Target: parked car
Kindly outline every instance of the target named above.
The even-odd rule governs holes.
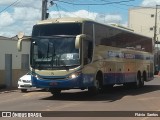
[[[36,88],[32,86],[31,77],[31,72],[28,72],[28,73],[21,77],[18,81],[18,89],[20,89],[22,93],[23,92],[27,92],[27,90],[29,90],[34,88]]]

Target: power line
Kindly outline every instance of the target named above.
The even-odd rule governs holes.
[[[3,12],[10,7],[16,4],[19,0],[16,0],[16,1],[10,4],[10,5],[6,7],[2,10],[0,12],[1,14]]]
[[[116,0],[114,0],[114,3],[113,0],[112,1],[111,3],[110,0],[100,0],[100,1],[108,2],[109,4],[114,4],[117,3],[117,5],[121,5],[121,6],[131,6],[131,7],[136,7],[136,8],[152,8],[155,9],[155,7],[143,7],[143,6],[135,6],[135,5],[131,5],[131,4],[125,4],[124,2],[130,2],[125,0],[125,1],[117,1],[117,2],[115,2]],[[76,3],[76,4],[75,3],[71,3],[71,2],[66,2],[62,0],[54,0],[54,1],[64,2],[70,5],[91,5],[91,4],[79,4],[79,3]],[[150,15],[149,13],[144,13],[139,11],[134,11],[135,13],[145,14],[145,15]],[[128,12],[128,9],[125,9],[126,8],[118,7],[118,6],[114,6],[112,5],[112,6],[120,9],[126,10]],[[92,0],[92,1],[97,2],[98,0]],[[92,5],[100,5],[100,4],[96,4],[96,3],[95,4],[92,4]],[[104,3],[102,3],[104,5]],[[130,0],[131,1],[131,0]],[[132,1],[133,1],[133,0]]]
[[[104,2],[108,1],[106,2],[111,1],[118,1],[116,0],[99,0],[102,1],[106,1]]]
[[[134,7],[145,8],[156,8],[154,7],[150,7],[140,6],[130,5],[122,3],[118,4],[121,5],[122,5],[130,7]]]
[[[152,9],[157,9],[154,7],[148,7],[138,6],[132,5],[122,4],[118,4],[121,5],[126,6],[130,6],[134,8],[145,8],[143,9],[147,8]],[[133,12],[142,14],[146,15],[150,15],[150,13],[146,13],[138,11],[133,11]],[[120,8],[123,9],[125,8]]]
[[[130,7],[137,8],[146,8],[155,9],[155,7],[150,7],[140,6],[130,5],[122,3],[120,3],[117,5]],[[138,11],[133,11],[133,12],[142,14],[146,15],[150,15],[150,13],[146,13]],[[128,12],[128,9],[116,6],[111,5],[113,6],[111,7],[113,7],[125,10]]]
[[[113,4],[117,4],[121,3],[135,1],[133,0],[129,0],[117,1],[111,2],[97,3],[73,3],[60,0],[54,0],[56,1],[68,4],[75,5],[102,5]]]
[[[77,14],[72,13],[68,10],[67,9],[62,7],[63,6],[58,5],[60,9],[61,8],[63,10],[68,12],[68,13],[77,17],[80,17],[76,15]]]
[[[59,16],[61,19],[61,13],[60,13],[58,5],[55,3],[56,7],[58,11]]]

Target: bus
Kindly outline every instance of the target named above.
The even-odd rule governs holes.
[[[97,94],[99,90],[101,90],[112,87],[118,84],[133,86],[139,88],[144,86],[144,82],[148,81],[153,80],[154,74],[154,57],[153,53],[154,43],[152,39],[148,37],[137,34],[132,31],[114,26],[110,25],[102,24],[95,21],[89,19],[79,18],[59,18],[55,19],[51,19],[45,20],[39,22],[33,26],[32,34],[30,38],[31,42],[30,53],[30,66],[32,73],[32,83],[34,87],[40,88],[44,88],[49,89],[50,92],[55,95],[59,95],[62,90],[76,89],[80,89],[82,90],[87,89],[90,93]],[[21,41],[24,39],[22,34],[20,33],[18,43],[18,49],[21,50]]]

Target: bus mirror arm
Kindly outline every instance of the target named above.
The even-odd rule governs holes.
[[[75,48],[78,49],[80,48],[80,43],[81,39],[86,38],[86,35],[84,34],[79,34],[81,35],[77,35],[75,41]]]
[[[18,51],[21,51],[22,47],[22,42],[24,35],[24,33],[23,32],[19,32],[17,36],[18,40],[17,47]]]
[[[28,40],[32,37],[24,37],[24,33],[22,32],[20,32],[17,36],[18,40],[17,44],[17,48],[19,52],[22,50],[22,40]]]
[[[22,39],[18,39],[17,48],[19,52],[21,51],[22,47]]]

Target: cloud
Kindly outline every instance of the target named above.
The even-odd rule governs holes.
[[[15,22],[10,13],[6,12],[4,12],[0,14],[0,27],[2,27],[9,26]]]
[[[128,21],[127,21],[121,24],[123,25],[121,26],[128,27]]]
[[[16,20],[21,20],[28,21],[29,19],[29,21],[33,20],[37,20],[40,19],[41,11],[37,9],[32,8],[30,7],[31,8],[21,7],[15,7],[14,9],[13,18]]]
[[[0,36],[4,36],[2,35],[9,37],[15,36],[17,34],[21,31],[25,32],[26,35],[31,35],[33,25],[38,21],[41,19],[41,11],[38,9],[33,8],[29,7],[30,8],[22,7],[14,7],[12,12],[4,12],[0,13],[0,27],[1,31],[0,32]]]
[[[150,6],[155,6],[160,4],[160,0],[143,0],[141,5],[143,6],[150,7],[148,6],[152,7]]]
[[[94,12],[90,12],[86,10],[80,10],[78,11],[72,12],[58,11],[60,12],[56,11],[52,11],[50,12],[50,16],[51,18],[68,17],[76,17],[87,18],[98,21],[98,22],[107,23],[122,23],[122,17],[120,15],[116,14],[101,14]]]
[[[42,5],[42,0],[22,0],[18,5],[17,3],[17,7],[28,7],[26,8],[31,7],[37,9],[41,9]]]
[[[4,12],[0,14],[0,18],[1,22],[0,23],[0,27],[1,31],[0,32],[0,36],[4,35],[2,36],[12,37],[18,34],[18,32],[22,32],[21,31],[25,32],[25,35],[31,35],[33,25],[38,21],[41,19],[41,10],[33,7],[20,7],[15,6],[17,7],[13,7],[11,12]],[[92,12],[85,10],[79,10],[74,12],[58,11],[50,11],[50,18],[68,17],[78,17],[87,18],[98,21],[98,22],[107,23],[117,23],[126,24],[122,22],[123,20],[121,16],[117,14],[100,14],[96,12]],[[10,1],[6,0],[3,4],[9,4],[8,2]],[[2,0],[0,3],[2,5]]]
[[[12,37],[18,34],[18,32],[22,31],[22,29],[24,29],[22,25],[21,24],[21,28],[18,24],[13,24],[12,26],[4,27],[0,27],[1,31],[0,32],[0,36]]]
[[[0,8],[5,8],[10,5],[14,3],[16,3],[7,9],[7,12],[4,12],[0,13],[0,26],[1,32],[0,30],[0,35],[11,36],[9,37],[15,36],[18,32],[23,31],[27,34],[25,35],[29,35],[31,34],[33,25],[38,21],[41,20],[41,14],[42,0],[0,0]],[[50,18],[69,17],[78,17],[87,18],[101,22],[110,23],[122,23],[122,17],[119,15],[105,14],[100,14],[96,12],[93,12],[85,10],[81,9],[83,10],[73,11],[75,12],[59,11],[50,11]]]
[[[105,19],[106,23],[121,23],[122,21],[122,17],[119,15],[113,15],[109,14],[105,16]]]
[[[8,5],[13,3],[14,2],[16,1],[14,0],[2,0],[4,1],[1,0],[0,3],[0,5]]]
[[[1,0],[0,2],[0,6],[5,6],[3,5],[8,6],[14,3],[15,3],[14,6],[17,7],[30,7],[34,8],[39,9],[41,8],[42,0],[18,0],[17,2],[14,0]]]
[[[52,18],[56,18],[59,17],[57,18],[62,17],[77,17],[86,18],[95,19],[98,13],[93,12],[89,12],[85,10],[77,10],[79,11],[72,12],[58,11],[60,12],[56,11],[51,11],[50,13],[50,17]]]

